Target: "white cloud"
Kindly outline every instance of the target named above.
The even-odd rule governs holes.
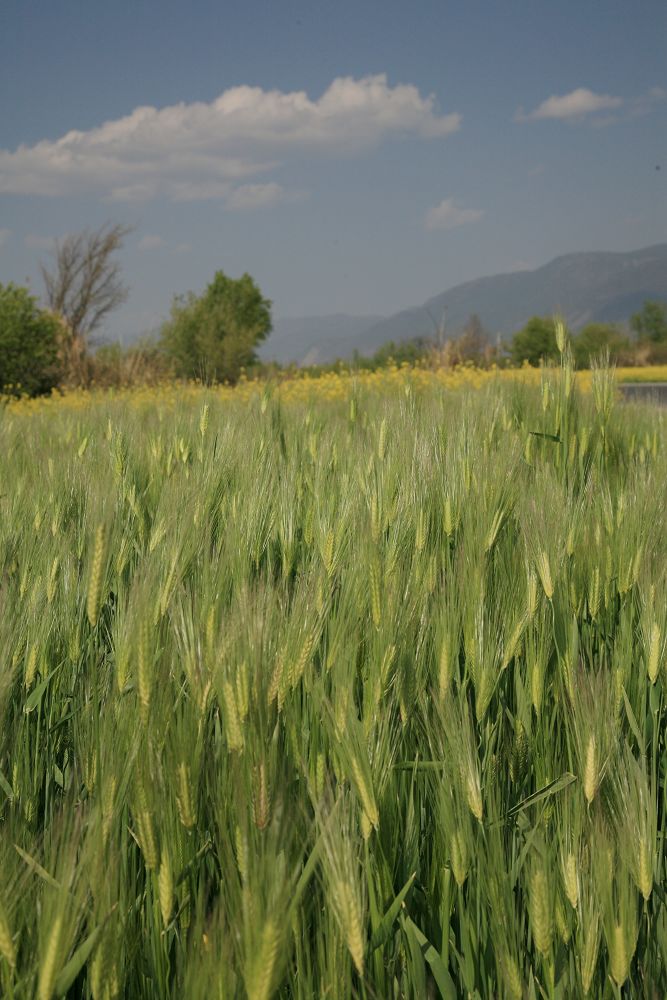
[[[660,87],[653,87],[645,94],[629,102],[629,112],[631,116],[638,116],[650,113],[658,105],[664,103],[667,99],[667,91]]]
[[[237,187],[227,200],[226,206],[230,209],[239,210],[252,209],[266,206],[280,201],[284,194],[282,186],[273,181],[265,184],[250,184]]]
[[[242,185],[234,189],[226,201],[226,208],[233,210],[251,210],[265,207],[282,202],[291,202],[303,200],[306,196],[304,192],[287,191],[279,184],[275,182],[269,182],[264,184],[252,184]]]
[[[98,192],[113,200],[136,201],[162,195],[174,200],[231,199],[238,184],[270,171],[303,151],[315,151],[327,155],[345,155],[369,149],[388,138],[440,139],[459,129],[461,119],[458,114],[439,115],[433,95],[423,97],[413,84],[389,85],[384,74],[357,79],[338,77],[318,99],[312,100],[304,91],[284,92],[247,86],[231,87],[210,103],[182,103],[164,108],[138,107],[131,114],[87,131],[71,131],[55,141],[45,140],[13,150],[0,150],[0,193],[61,196],[85,191]]]
[[[0,247],[4,246],[9,240],[13,232],[8,228],[0,228]]]
[[[607,111],[620,108],[625,102],[622,98],[604,94],[598,94],[586,88],[578,88],[564,95],[552,95],[531,112],[525,115],[521,109],[517,113],[516,118],[521,121],[551,119],[562,120],[580,119],[585,116],[596,112]]]
[[[150,251],[164,247],[164,241],[161,236],[148,234],[140,239],[137,246],[140,251]]]
[[[425,225],[427,229],[450,229],[479,221],[483,215],[483,210],[478,209],[462,208],[456,205],[452,198],[446,198],[437,205],[429,209],[425,218]]]
[[[598,94],[586,88],[579,88],[563,95],[552,95],[527,115],[521,107],[515,114],[515,121],[524,122],[540,120],[556,120],[573,122],[590,121],[592,125],[599,127],[615,124],[638,116],[642,116],[652,112],[667,99],[667,91],[660,87],[653,87],[642,95],[624,98],[605,94]]]

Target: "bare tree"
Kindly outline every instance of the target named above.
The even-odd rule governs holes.
[[[491,345],[488,333],[484,328],[478,315],[473,313],[468,319],[461,333],[453,345],[454,353],[459,363],[472,362],[479,365],[485,358]]]
[[[132,227],[107,224],[94,231],[87,230],[67,236],[55,245],[53,268],[40,265],[49,308],[63,319],[67,335],[69,352],[80,359],[85,355],[91,334],[98,328],[107,314],[127,300],[128,289],[121,280],[120,264],[113,257]]]
[[[447,307],[446,304],[443,308],[441,322],[437,324],[430,310],[426,307],[424,307],[428,315],[435,330],[436,340],[436,347],[441,353],[444,348],[447,337],[446,336],[446,321]]]

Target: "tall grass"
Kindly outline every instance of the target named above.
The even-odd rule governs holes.
[[[478,390],[409,387],[394,397],[360,388],[348,400],[283,404],[268,394],[239,404],[202,392],[176,407],[103,400],[86,411],[5,412],[0,418],[0,992],[7,997],[179,998],[444,997],[663,997],[667,992],[667,910],[665,906],[667,585],[665,416],[655,409],[615,405],[611,372],[597,370],[594,396],[579,397],[565,347],[561,367],[544,373],[541,387],[490,381]]]

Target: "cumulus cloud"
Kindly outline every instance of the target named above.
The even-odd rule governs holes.
[[[515,120],[521,122],[544,120],[553,120],[571,122],[589,121],[595,126],[606,126],[651,113],[667,99],[667,93],[662,87],[653,87],[643,94],[632,97],[622,97],[596,93],[586,88],[578,88],[564,95],[552,95],[531,112],[527,113],[521,108],[515,113]]]
[[[440,229],[450,229],[479,221],[483,215],[484,210],[458,207],[452,198],[446,198],[437,205],[429,209],[426,215],[425,222],[426,228],[431,230]]]
[[[569,120],[580,119],[591,114],[620,108],[625,103],[622,98],[605,94],[598,94],[586,88],[578,88],[564,95],[552,95],[531,112],[525,115],[520,108],[516,116],[518,120],[529,121],[549,119],[562,120]]]
[[[210,103],[181,103],[160,109],[148,106],[136,108],[131,114],[87,131],[72,130],[55,141],[45,140],[13,150],[0,150],[0,194],[70,195],[84,191],[98,192],[114,200],[137,201],[159,196],[182,201],[216,198],[232,202],[239,187],[267,188],[272,184],[249,185],[247,180],[275,169],[296,155],[309,151],[331,156],[362,152],[389,138],[415,137],[427,140],[441,138],[460,128],[459,114],[439,114],[433,95],[424,96],[411,84],[389,85],[384,74],[357,79],[337,78],[317,100],[302,91],[284,92],[248,86],[231,87]]]
[[[0,248],[6,244],[12,235],[12,231],[8,228],[0,228]]]

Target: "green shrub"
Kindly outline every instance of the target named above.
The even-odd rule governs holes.
[[[530,319],[521,330],[514,334],[510,349],[511,360],[516,364],[521,364],[526,361],[533,366],[538,366],[542,360],[556,360],[558,356],[555,334],[555,328],[553,319],[536,316]]]
[[[593,322],[586,325],[573,340],[573,347],[575,359],[578,367],[590,367],[591,363],[607,350],[612,361],[623,361],[630,355],[632,350],[629,339],[613,324]]]
[[[236,281],[219,270],[202,295],[196,296],[193,292],[174,298],[170,320],[165,323],[161,331],[161,343],[166,354],[174,364],[177,375],[188,378],[200,378],[208,382],[237,381],[243,369],[256,361],[255,347],[267,337],[271,329],[270,301],[264,298],[251,276],[246,274]]]
[[[25,288],[10,283],[4,286],[0,284],[0,391],[4,394],[33,396],[47,393],[58,384],[58,345],[60,324],[54,315],[38,307],[36,298]]]
[[[655,344],[662,344],[667,343],[667,303],[649,300],[644,303],[641,311],[632,316],[630,322],[631,327],[637,334],[640,341]]]

